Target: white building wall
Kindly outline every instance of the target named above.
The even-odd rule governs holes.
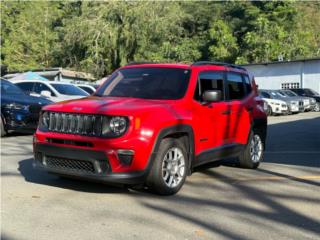
[[[253,65],[246,65],[245,67],[255,76],[256,82],[259,86],[260,89],[280,89],[283,83],[299,83],[299,86],[305,88],[310,88],[320,93],[320,60],[305,60],[307,61],[289,62],[282,62],[269,64]]]

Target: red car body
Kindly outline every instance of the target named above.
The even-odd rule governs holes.
[[[35,165],[48,171],[64,175],[122,183],[134,184],[143,182],[148,173],[155,158],[161,139],[171,136],[184,135],[188,151],[189,164],[188,169],[189,174],[195,166],[225,157],[237,155],[241,146],[246,146],[251,129],[256,128],[261,132],[263,141],[265,140],[266,130],[266,115],[263,109],[263,102],[258,96],[253,77],[244,69],[235,67],[231,65],[209,64],[197,65],[173,64],[137,64],[123,67],[119,70],[139,68],[177,68],[189,70],[190,76],[184,96],[179,99],[172,100],[146,99],[127,97],[108,97],[92,96],[77,100],[66,101],[49,105],[43,108],[43,112],[49,112],[71,114],[103,115],[112,116],[126,116],[128,120],[128,127],[123,135],[117,137],[107,138],[55,131],[42,130],[40,126],[34,136]],[[226,100],[205,104],[196,101],[194,97],[199,74],[208,71],[221,72],[225,75],[232,72],[250,77],[251,90],[243,99],[235,100]],[[47,166],[44,159],[46,155],[66,160],[73,159],[89,160],[93,163],[97,158],[100,162],[106,161],[108,166],[106,171],[98,173],[96,168],[92,174],[78,169],[68,169],[68,164],[55,163],[53,167]],[[131,159],[129,164],[122,164],[119,155],[119,151],[129,150]]]

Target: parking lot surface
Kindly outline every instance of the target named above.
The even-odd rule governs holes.
[[[320,113],[304,113],[295,115],[269,118],[267,145],[264,161],[258,170],[238,169],[236,160],[232,159],[200,168],[190,177],[180,192],[176,196],[164,197],[154,195],[142,190],[135,190],[62,178],[32,169],[32,136],[12,134],[1,141],[2,207],[2,239],[164,239],[319,239],[320,231]]]

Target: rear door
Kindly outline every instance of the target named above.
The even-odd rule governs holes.
[[[230,144],[246,144],[251,125],[253,107],[254,105],[254,99],[251,87],[250,80],[247,76],[239,73],[233,72],[227,72],[227,79],[226,88],[228,104],[230,111],[230,116],[228,119],[229,123],[229,127],[228,140]]]

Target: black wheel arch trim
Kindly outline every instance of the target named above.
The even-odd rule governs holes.
[[[267,134],[267,118],[254,118],[251,127],[252,132],[259,131],[261,139],[265,147],[266,140]]]
[[[147,165],[146,170],[148,173],[151,168],[154,161],[162,140],[167,137],[174,134],[186,134],[188,137],[189,145],[187,150],[188,158],[188,167],[189,173],[187,174],[191,174],[191,169],[192,163],[194,160],[194,147],[195,149],[194,142],[194,134],[193,130],[191,126],[187,124],[178,124],[172,126],[161,129],[158,134],[154,143],[152,151],[150,156],[148,160],[148,164]]]

